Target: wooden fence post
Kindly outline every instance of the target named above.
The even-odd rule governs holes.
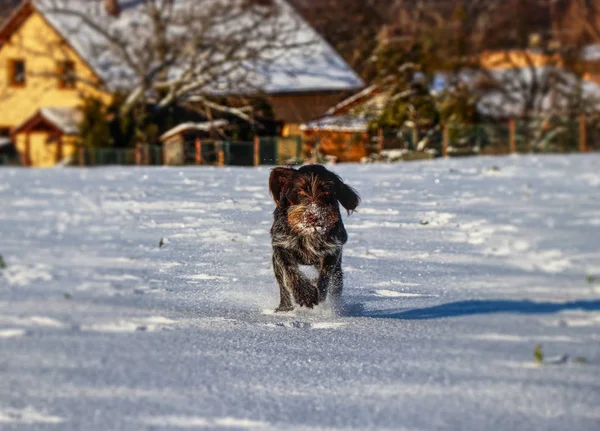
[[[60,163],[62,161],[63,157],[63,138],[62,134],[57,135],[57,140],[56,159],[56,163]]]
[[[83,146],[79,146],[78,151],[78,162],[80,167],[83,167],[85,164],[85,150]]]
[[[587,152],[587,120],[586,115],[587,114],[583,113],[580,115],[579,132],[579,149],[581,153]]]
[[[448,152],[449,138],[449,128],[447,124],[443,124],[442,139],[442,157],[447,157]]]
[[[378,155],[380,160],[382,159],[382,155],[384,140],[383,134],[383,130],[380,126],[380,128],[378,128],[378,133],[377,137],[378,141]]]
[[[21,158],[21,164],[24,166],[30,166],[31,164],[31,152],[30,133],[26,131],[26,137],[24,153],[22,153]]]
[[[215,143],[215,149],[217,153],[217,165],[219,166],[223,166],[225,165],[225,161],[224,152],[222,147],[222,143],[223,142],[219,141]]]
[[[258,136],[255,136],[254,139],[254,153],[253,151],[254,157],[254,166],[258,166],[260,163],[260,140]]]
[[[517,153],[516,146],[516,122],[514,118],[509,119],[509,154],[513,154]]]
[[[201,152],[202,146],[200,138],[196,138],[195,143],[195,164],[197,165],[201,165],[202,163],[202,156]]]
[[[138,143],[136,144],[135,155],[135,159],[136,165],[141,165],[142,161],[142,148],[140,143]]]

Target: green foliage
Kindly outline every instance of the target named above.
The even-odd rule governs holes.
[[[541,344],[537,344],[534,349],[533,354],[537,364],[540,365],[542,364],[544,357],[542,350],[542,346]]]
[[[0,255],[0,269],[5,269],[7,266],[2,255]]]
[[[90,148],[99,148],[112,146],[112,140],[110,124],[107,118],[107,108],[100,99],[93,98],[85,98],[81,107],[83,115],[83,119],[79,125],[79,132],[81,144],[85,147]]]
[[[586,281],[590,284],[594,284],[598,282],[599,281],[598,278],[590,274],[587,274],[586,277]]]
[[[441,130],[441,124],[472,124],[477,121],[477,105],[479,98],[474,89],[460,82],[466,70],[472,73],[479,69],[478,58],[473,52],[470,40],[472,34],[468,24],[470,17],[463,4],[458,4],[452,11],[451,15],[443,18],[435,13],[422,21],[422,25],[411,34],[398,40],[393,40],[379,48],[376,54],[375,64],[378,71],[378,84],[383,88],[390,91],[390,98],[377,119],[373,123],[371,127],[400,128],[403,133],[410,134],[413,146],[425,138],[435,130]],[[445,81],[445,88],[441,91],[432,91],[433,84],[441,78]]]

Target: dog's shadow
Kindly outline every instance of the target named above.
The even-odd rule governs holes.
[[[488,300],[468,300],[452,302],[424,308],[403,309],[373,310],[366,311],[363,305],[358,303],[345,303],[340,312],[343,317],[357,317],[376,318],[418,320],[445,318],[484,314],[499,313],[538,314],[550,314],[569,310],[600,311],[600,300],[580,300],[561,303],[551,302],[538,302],[527,300],[515,300],[492,299]]]

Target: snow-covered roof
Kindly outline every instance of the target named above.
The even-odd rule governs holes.
[[[10,138],[8,137],[6,137],[0,136],[0,148],[6,146],[10,145],[12,143]]]
[[[81,111],[75,108],[63,107],[43,107],[21,124],[15,128],[14,132],[31,128],[36,126],[40,120],[50,124],[63,134],[71,135],[75,135],[79,133],[79,123],[81,122],[83,115]]]
[[[370,122],[380,114],[389,96],[389,92],[385,91],[374,85],[372,85],[342,101],[326,111],[326,116],[314,120],[301,125],[300,129],[304,131],[328,131],[351,132],[367,132]]]
[[[246,49],[260,49],[264,54],[257,64],[244,64],[243,70],[230,70],[222,72],[223,85],[201,90],[230,94],[259,89],[268,93],[297,92],[358,89],[364,85],[362,80],[327,42],[284,0],[276,0],[276,18],[268,17],[258,26],[249,26],[247,20],[254,19],[240,14],[239,27],[248,26],[253,28],[254,33],[245,35],[253,41]],[[111,90],[134,88],[138,80],[135,71],[122,60],[125,54],[134,57],[144,55],[144,32],[152,31],[143,0],[119,0],[121,11],[117,18],[106,15],[102,0],[75,1],[61,0],[33,0],[34,5],[52,25],[72,46]],[[239,4],[238,0],[212,0],[208,1],[174,0],[173,13],[191,16],[209,7]],[[126,42],[128,52],[124,53],[110,47],[106,38],[98,29],[107,32],[117,40]],[[214,39],[223,39],[223,34],[236,31],[236,25],[229,21],[225,27],[214,30],[219,33]],[[231,83],[241,76],[257,85],[252,87],[236,88]],[[188,27],[172,27],[169,34],[179,41]],[[176,65],[170,68],[169,79],[179,78],[183,69]],[[275,32],[286,35],[286,46],[272,42]],[[94,17],[93,27],[84,17]],[[276,20],[276,24],[270,25],[268,20]],[[76,12],[65,14],[65,9]],[[208,52],[212,47],[204,47]],[[223,55],[219,52],[210,55]]]
[[[300,130],[305,131],[327,131],[350,132],[364,132],[368,131],[369,119],[364,115],[342,114],[344,115],[328,116],[312,121],[306,123],[300,126]]]
[[[82,114],[78,109],[65,107],[41,107],[38,113],[46,120],[55,126],[65,134],[73,135],[78,134],[78,125],[82,118]]]
[[[226,120],[221,119],[217,120],[205,122],[189,122],[183,123],[169,130],[160,136],[160,140],[164,140],[169,138],[180,133],[187,131],[200,131],[207,132],[211,130],[225,127],[230,123]]]
[[[375,85],[372,85],[362,90],[343,100],[326,111],[326,115],[333,115],[355,103],[360,102],[361,99],[371,96],[373,93],[379,89],[379,87]]]

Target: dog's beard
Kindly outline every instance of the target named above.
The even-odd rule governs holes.
[[[288,210],[288,221],[293,230],[301,235],[314,236],[325,235],[331,230],[339,219],[339,215],[329,207],[321,207],[314,203],[308,204],[300,204],[291,206]]]

